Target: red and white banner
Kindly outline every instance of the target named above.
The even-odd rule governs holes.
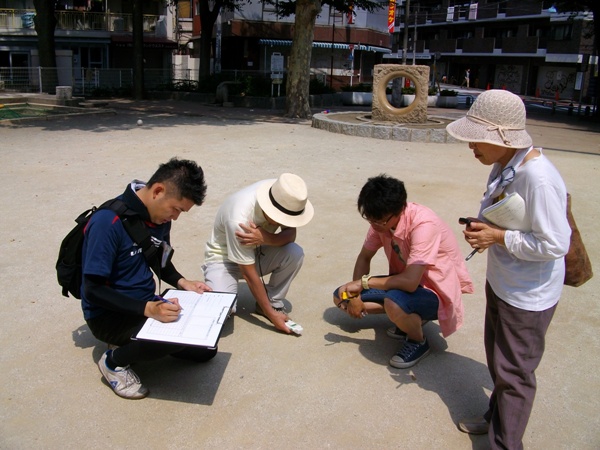
[[[389,34],[394,32],[395,18],[396,4],[395,0],[393,0],[389,2],[388,16],[388,30]]]

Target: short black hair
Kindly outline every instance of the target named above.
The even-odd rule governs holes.
[[[193,201],[195,205],[200,206],[205,199],[207,187],[205,183],[203,169],[195,162],[190,160],[180,159],[174,157],[166,163],[160,165],[156,172],[153,174],[147,184],[147,188],[156,183],[167,183],[174,187],[176,191],[174,194],[180,198],[185,198]]]
[[[359,213],[365,218],[372,220],[382,220],[393,214],[398,214],[402,212],[406,205],[407,199],[407,193],[403,182],[397,179],[384,174],[377,175],[379,176],[369,178],[361,190],[358,198],[357,205]]]

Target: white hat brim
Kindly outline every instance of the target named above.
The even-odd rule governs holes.
[[[500,134],[497,130],[488,130],[489,126],[484,124],[475,122],[467,117],[463,117],[447,125],[446,130],[451,136],[460,141],[473,142],[482,142],[509,148],[513,148],[517,149],[530,147],[532,144],[532,140],[529,134],[524,130],[505,130],[504,134],[509,143],[505,143]]]
[[[257,193],[257,200],[259,205],[266,215],[274,221],[283,226],[293,228],[301,227],[309,223],[312,219],[314,215],[314,208],[311,202],[307,199],[303,212],[298,215],[290,215],[285,213],[274,206],[270,199],[269,192],[274,183],[278,180],[273,179],[272,180],[268,180],[258,186]]]

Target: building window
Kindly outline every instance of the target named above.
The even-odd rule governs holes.
[[[564,25],[559,25],[553,28],[552,35],[554,40],[570,40],[572,37],[572,25],[570,24],[566,24]]]
[[[517,37],[517,28],[506,28],[498,31],[498,37],[503,38]]]
[[[544,27],[540,27],[538,28],[537,28],[530,30],[530,35],[538,37],[547,37],[548,35],[548,28]]]

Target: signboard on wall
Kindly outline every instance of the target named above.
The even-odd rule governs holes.
[[[498,65],[496,69],[494,84],[494,87],[501,89],[505,89],[516,94],[522,94],[523,66],[519,65]]]
[[[284,70],[284,56],[280,53],[276,52],[271,55],[271,72],[283,72]]]

